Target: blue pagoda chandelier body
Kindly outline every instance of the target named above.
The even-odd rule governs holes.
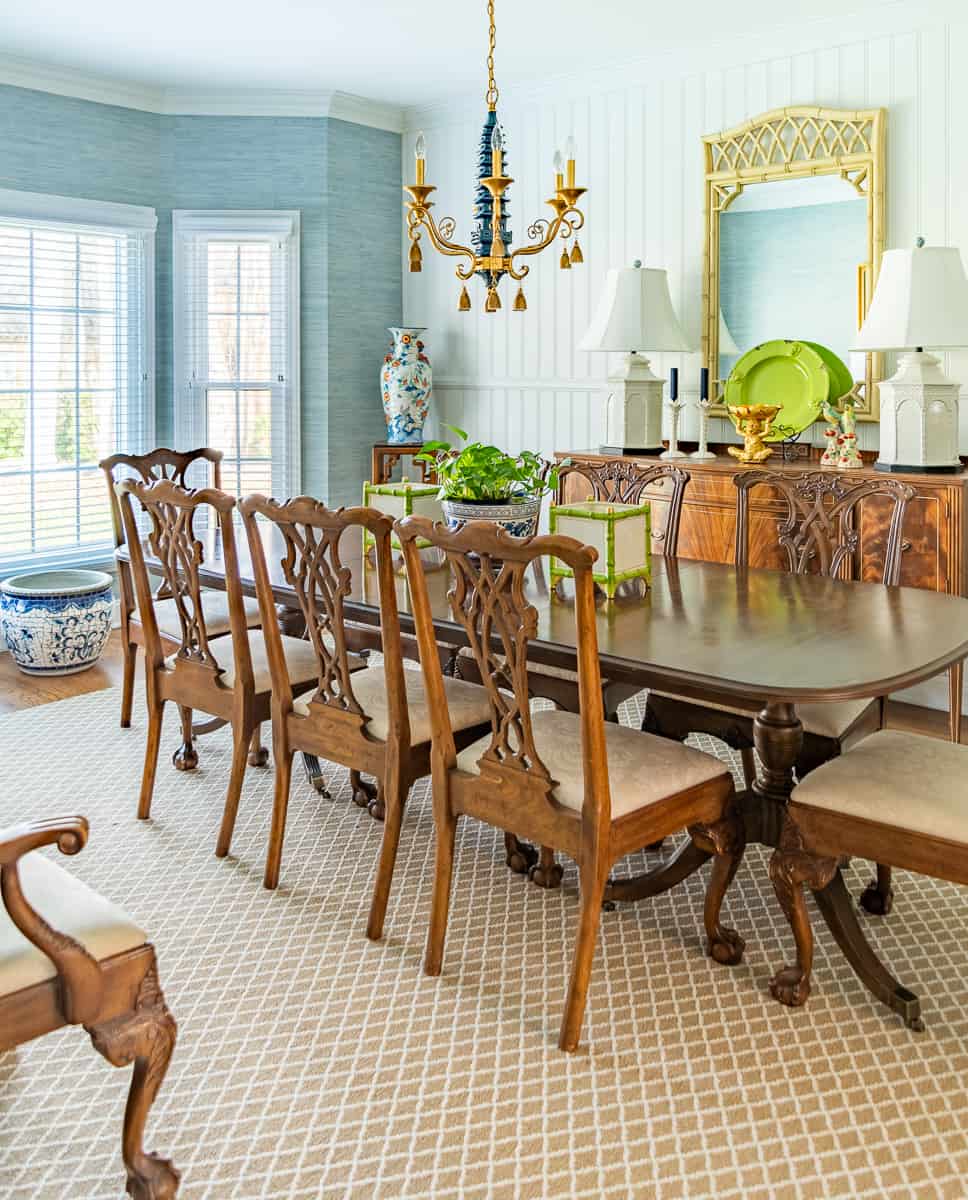
[[[487,114],[481,136],[471,246],[455,243],[456,222],[449,216],[437,222],[429,210],[435,206],[428,196],[437,188],[426,183],[426,140],[420,132],[415,141],[416,182],[405,187],[408,231],[410,240],[409,265],[411,273],[422,270],[421,240],[424,229],[433,247],[442,254],[462,259],[455,272],[463,283],[457,308],[466,312],[472,307],[466,284],[476,274],[486,285],[485,311],[494,312],[502,307],[497,287],[506,274],[519,283],[513,306],[517,312],[527,309],[522,283],[530,269],[526,259],[546,249],[556,238],[573,239],[570,247],[563,247],[559,266],[565,270],[584,261],[576,234],[584,223],[584,216],[575,205],[587,189],[575,186],[575,139],[568,137],[564,157],[559,150],[554,155],[555,189],[547,204],[554,210],[551,218],[537,218],[528,229],[528,242],[513,251],[507,191],[514,180],[505,173],[507,166],[503,133],[497,114],[498,91],[494,77],[494,53],[495,45],[494,0],[488,0],[489,32]]]

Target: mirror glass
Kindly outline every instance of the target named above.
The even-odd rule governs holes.
[[[854,380],[865,378],[865,355],[848,351],[857,329],[859,266],[868,259],[868,201],[838,174],[748,184],[720,216],[719,250],[719,379],[725,381],[741,354],[766,341],[780,338],[819,342],[835,352],[849,366]]]

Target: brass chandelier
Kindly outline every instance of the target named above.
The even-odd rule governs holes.
[[[506,175],[504,136],[497,116],[498,91],[494,76],[495,23],[494,0],[487,0],[489,22],[487,113],[481,139],[478,183],[470,247],[453,242],[457,222],[449,216],[436,222],[430,211],[434,204],[428,198],[436,188],[426,183],[426,140],[422,132],[416,137],[416,182],[402,190],[411,198],[406,202],[410,272],[422,270],[421,229],[426,229],[431,244],[442,254],[467,260],[456,267],[456,275],[464,282],[458,302],[459,311],[469,311],[471,303],[466,284],[476,273],[486,285],[485,312],[494,312],[502,307],[497,285],[506,274],[519,283],[513,306],[516,312],[528,308],[520,281],[529,273],[529,265],[521,259],[540,253],[557,238],[574,239],[570,248],[563,247],[559,266],[565,270],[584,261],[576,233],[584,225],[584,216],[575,204],[587,189],[575,186],[575,139],[567,138],[564,157],[559,150],[554,155],[555,193],[547,202],[555,212],[551,219],[537,218],[528,229],[529,244],[512,251],[507,192],[513,179]]]

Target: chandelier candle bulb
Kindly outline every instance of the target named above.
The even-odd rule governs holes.
[[[502,178],[503,174],[503,137],[500,126],[496,125],[491,137],[492,165],[492,176],[495,178]]]
[[[575,187],[575,167],[576,147],[575,138],[570,134],[566,141],[565,152],[567,163],[567,185],[570,189]]]
[[[564,177],[563,170],[564,164],[562,155],[560,150],[556,150],[553,161],[555,177],[555,187],[556,191],[560,191],[564,185]]]
[[[416,170],[416,184],[420,186],[425,184],[426,148],[426,140],[423,133],[419,132],[416,139],[415,146]]]

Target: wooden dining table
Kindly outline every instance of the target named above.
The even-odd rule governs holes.
[[[968,657],[968,599],[922,590],[696,561],[656,558],[650,588],[598,606],[597,631],[601,671],[610,679],[741,708],[755,714],[754,737],[759,761],[755,783],[738,795],[749,841],[777,846],[803,735],[796,704],[877,698],[934,678]],[[903,1014],[912,997],[880,963],[865,937],[845,890],[821,907],[824,918],[855,971],[873,992]],[[574,669],[576,662],[575,616],[567,588],[550,589],[537,577],[529,582],[530,599],[537,613],[537,635],[529,645],[530,661]],[[348,531],[339,550],[351,576],[344,611],[360,645],[380,645],[377,577],[355,531]],[[709,857],[688,839],[666,862],[640,876],[611,882],[606,902],[639,900],[656,895],[686,879]],[[453,661],[466,640],[449,609],[449,569],[428,560],[426,572],[438,642],[451,651]],[[282,608],[297,609],[296,593],[282,570],[283,545],[277,530],[267,526],[263,534],[275,600]],[[204,557],[200,577],[207,586],[225,588],[224,568],[216,534],[201,535]],[[411,593],[403,571],[396,575],[397,606],[404,636],[413,634]],[[243,591],[254,596],[256,588],[244,537],[238,543]]]

